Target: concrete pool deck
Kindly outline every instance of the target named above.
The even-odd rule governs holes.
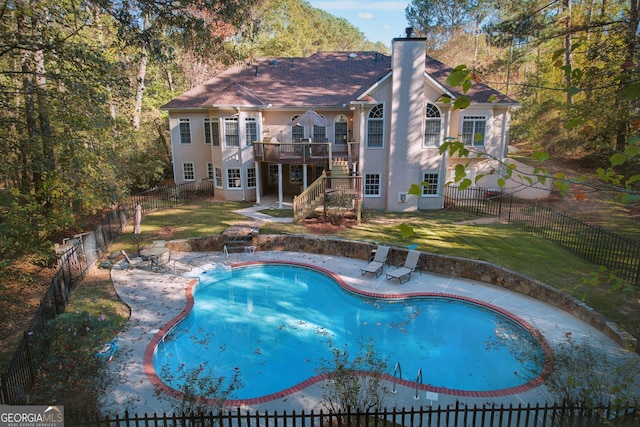
[[[560,309],[530,297],[487,283],[424,272],[412,274],[410,281],[402,285],[386,279],[384,274],[377,278],[373,275],[361,276],[360,269],[368,263],[364,260],[300,252],[266,251],[224,255],[218,252],[172,252],[168,272],[158,273],[142,269],[126,269],[126,262],[121,261],[113,267],[111,274],[118,295],[131,307],[131,317],[126,328],[118,336],[120,349],[110,366],[121,376],[113,392],[105,396],[104,408],[107,412],[120,414],[126,409],[136,414],[171,413],[171,406],[168,399],[159,398],[156,389],[150,380],[144,361],[149,345],[160,330],[184,311],[187,305],[186,289],[194,279],[183,277],[182,273],[194,267],[215,263],[232,264],[260,261],[284,261],[308,264],[328,270],[339,276],[347,285],[364,292],[382,295],[393,295],[417,293],[436,293],[454,295],[483,302],[505,310],[537,329],[552,347],[565,343],[568,335],[578,342],[584,338],[610,355],[638,358],[637,354],[627,352],[611,339],[581,320]],[[474,397],[443,393],[430,393],[428,400],[426,391],[419,391],[417,400],[415,387],[396,385],[397,393],[390,395],[386,407],[444,406],[461,402],[470,406],[491,403],[510,405],[544,403],[554,401],[544,384],[526,391],[510,394],[496,392],[495,396]],[[321,384],[315,383],[308,387],[280,399],[252,404],[242,408],[251,411],[283,411],[321,409]],[[404,373],[403,379],[412,381],[416,373]],[[421,368],[427,384],[429,366]]]

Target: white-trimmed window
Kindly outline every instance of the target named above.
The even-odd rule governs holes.
[[[438,147],[440,144],[441,122],[441,116],[440,112],[436,106],[428,102],[425,109],[425,124],[424,147]]]
[[[268,167],[268,182],[271,183],[277,183],[278,181],[279,168],[277,164],[269,164]]]
[[[214,170],[213,165],[211,162],[207,162],[207,178],[210,182],[211,181],[214,179]]]
[[[183,178],[184,181],[194,181],[195,179],[195,170],[194,163],[192,162],[183,162],[182,166]]]
[[[381,186],[381,175],[378,173],[366,173],[364,177],[364,196],[369,197],[380,196]]]
[[[204,128],[205,144],[215,146],[220,146],[219,122],[217,118],[204,118]]]
[[[305,131],[304,126],[299,125],[295,125],[291,127],[291,141],[294,142],[301,142],[299,141],[305,138]],[[300,115],[294,115],[291,120],[292,122],[297,119]]]
[[[247,188],[256,188],[257,185],[256,170],[255,168],[248,168],[247,171]]]
[[[293,184],[298,184],[303,182],[303,165],[290,165],[290,182]]]
[[[384,112],[382,103],[374,106],[369,113],[367,123],[367,148],[383,148],[383,143],[384,125],[383,127]]]
[[[439,174],[431,172],[423,172],[422,182],[425,183],[422,187],[422,197],[432,197],[438,195],[439,183]]]
[[[339,114],[341,115],[336,116],[334,124],[334,144],[346,144],[348,137],[348,120],[345,115]]]
[[[246,145],[249,146],[253,145],[254,141],[258,141],[258,135],[257,122],[255,118],[245,118]]]
[[[214,183],[215,187],[219,188],[223,188],[223,177],[222,168],[216,167],[215,167],[214,171],[215,175],[215,179]]]
[[[486,117],[482,116],[464,116],[462,126],[462,141],[465,145],[474,146],[485,146],[486,122]]]
[[[186,118],[180,118],[179,121],[179,127],[180,143],[183,144],[191,144],[191,136],[190,123],[190,119]]]
[[[228,117],[224,119],[225,137],[225,147],[240,147],[240,140],[238,118],[236,117]]]
[[[315,142],[327,142],[327,137],[326,126],[322,126],[314,125],[313,128],[313,137]]]
[[[241,173],[240,168],[228,168],[227,171],[227,188],[232,189],[237,189],[242,188]]]

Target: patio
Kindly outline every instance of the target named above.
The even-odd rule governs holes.
[[[410,281],[401,285],[382,276],[361,275],[360,270],[367,263],[362,260],[301,252],[259,251],[253,253],[179,252],[171,251],[171,261],[165,274],[137,269],[125,269],[122,262],[112,268],[112,279],[119,295],[131,308],[132,313],[127,329],[119,335],[120,350],[111,366],[125,376],[111,394],[105,397],[105,409],[113,413],[121,413],[125,408],[134,413],[171,412],[168,400],[158,398],[146,372],[145,354],[153,350],[147,347],[159,330],[186,309],[185,289],[194,279],[183,277],[182,273],[206,264],[224,263],[229,264],[254,261],[293,261],[317,266],[331,271],[341,277],[347,285],[367,292],[386,295],[425,292],[457,295],[497,306],[522,319],[537,329],[552,346],[564,343],[568,334],[576,340],[588,339],[612,355],[639,358],[635,353],[628,353],[612,340],[589,325],[566,312],[543,302],[491,284],[425,272],[412,276]],[[441,393],[427,396],[422,390],[415,399],[415,388],[398,385],[398,391],[390,400],[389,405],[410,407],[446,405],[462,402],[469,405],[491,403],[503,404],[542,403],[554,400],[544,385],[520,393],[504,395],[498,392],[494,397],[464,397]],[[246,407],[247,410],[258,411],[308,410],[321,408],[321,392],[319,384],[314,384],[290,396]],[[412,377],[413,372],[404,377]]]

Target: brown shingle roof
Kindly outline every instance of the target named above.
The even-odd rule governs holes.
[[[391,58],[376,52],[359,52],[353,55],[346,52],[321,52],[305,58],[265,58],[259,59],[249,66],[235,66],[221,73],[215,77],[177,97],[162,107],[163,109],[204,108],[215,105],[236,106],[244,106],[303,107],[342,106],[355,100],[374,84],[391,71]],[[462,94],[460,88],[451,88],[444,83],[452,69],[427,56],[426,72],[452,93],[458,96]],[[475,85],[468,94],[474,102],[486,102],[491,93],[497,97],[497,102],[515,102],[504,95],[484,85]]]

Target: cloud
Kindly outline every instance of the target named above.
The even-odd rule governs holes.
[[[358,13],[358,18],[365,20],[371,20],[375,19],[374,15],[371,13]]]

